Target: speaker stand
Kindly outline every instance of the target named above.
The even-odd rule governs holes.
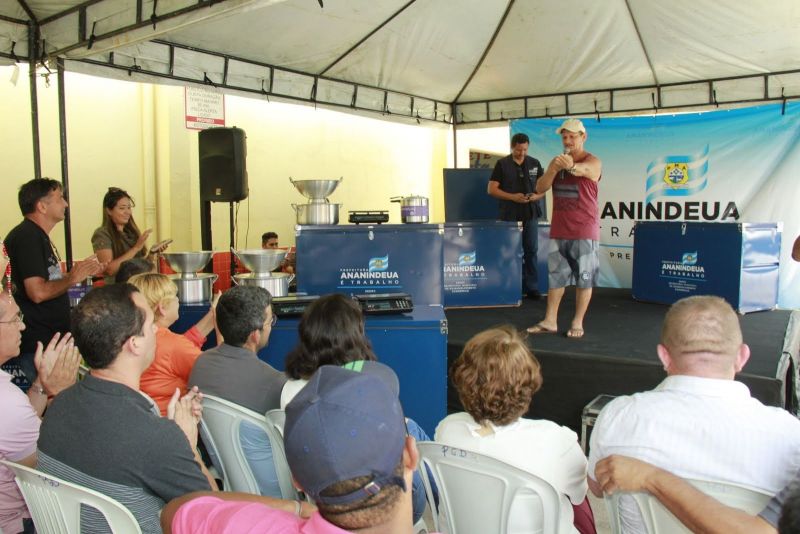
[[[200,200],[200,221],[201,243],[201,250],[213,250],[211,223],[211,201]],[[213,273],[213,261],[208,264],[204,267],[204,272]]]
[[[230,263],[231,283],[233,283],[233,277],[235,273],[235,258],[233,252],[235,245],[235,221],[234,202],[230,202],[229,205],[230,209],[229,214],[230,247],[231,252],[230,257]]]

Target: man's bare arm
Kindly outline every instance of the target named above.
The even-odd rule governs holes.
[[[103,264],[99,263],[95,256],[90,256],[74,266],[72,270],[63,279],[49,281],[41,277],[36,276],[25,278],[23,283],[27,296],[35,303],[40,303],[57,297],[65,293],[69,287],[83,281],[90,276],[97,274],[103,270]]]
[[[776,534],[777,530],[760,517],[751,515],[741,510],[727,506],[700,491],[684,480],[664,470],[644,462],[623,456],[612,455],[598,462],[595,472],[596,482],[589,480],[600,487],[605,493],[612,494],[616,491],[643,491],[651,493],[672,513],[693,532],[701,534]]]
[[[579,163],[575,163],[573,167],[570,171],[572,175],[583,177],[596,182],[600,179],[602,172],[602,164],[600,160],[594,156],[590,156]]]
[[[556,162],[556,158],[550,162],[550,163],[542,176],[536,181],[536,192],[542,194],[546,193],[551,188],[556,175],[563,169]]]

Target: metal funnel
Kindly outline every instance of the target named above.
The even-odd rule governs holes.
[[[290,177],[290,181],[301,194],[310,199],[324,199],[331,195],[342,181],[342,177],[338,180],[301,180],[295,181]]]

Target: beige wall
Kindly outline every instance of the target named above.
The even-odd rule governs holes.
[[[342,204],[339,222],[346,222],[348,210],[389,209],[392,224],[400,222],[399,205],[388,201],[390,196],[416,194],[431,197],[431,222],[443,221],[442,169],[453,162],[447,157],[452,135],[446,127],[400,124],[327,110],[227,95],[225,100],[227,124],[246,130],[250,197],[239,205],[237,245],[241,248],[260,246],[260,234],[268,229],[279,232],[282,245],[293,244],[295,215],[290,204],[305,201],[288,179],[345,179],[330,200]],[[141,228],[152,227],[157,238],[173,237],[172,251],[200,249],[197,132],[184,127],[184,91],[182,87],[148,85],[66,73],[66,81],[70,191],[74,256],[78,258],[91,254],[90,235],[100,223],[102,197],[109,185],[126,188],[136,200],[135,217]],[[0,159],[3,163],[4,195],[0,196],[0,236],[8,232],[21,218],[16,200],[17,187],[33,175],[28,76],[24,65],[15,84],[11,83],[14,67],[0,67],[0,102],[11,127],[0,131]],[[61,180],[56,75],[51,75],[48,85],[43,77],[39,83],[40,127],[43,175]],[[215,250],[228,249],[228,204],[213,204],[212,215]],[[63,252],[63,226],[54,229],[52,239]]]

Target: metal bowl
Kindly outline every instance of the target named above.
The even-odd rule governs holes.
[[[255,273],[268,273],[279,267],[287,254],[287,250],[275,249],[245,249],[233,252],[246,268]]]
[[[161,254],[173,270],[180,273],[195,273],[205,267],[213,255],[213,251],[199,251],[197,252],[166,252]]]
[[[331,195],[341,182],[342,178],[338,180],[303,180],[293,181],[290,176],[290,181],[301,194],[310,199],[323,199]]]

